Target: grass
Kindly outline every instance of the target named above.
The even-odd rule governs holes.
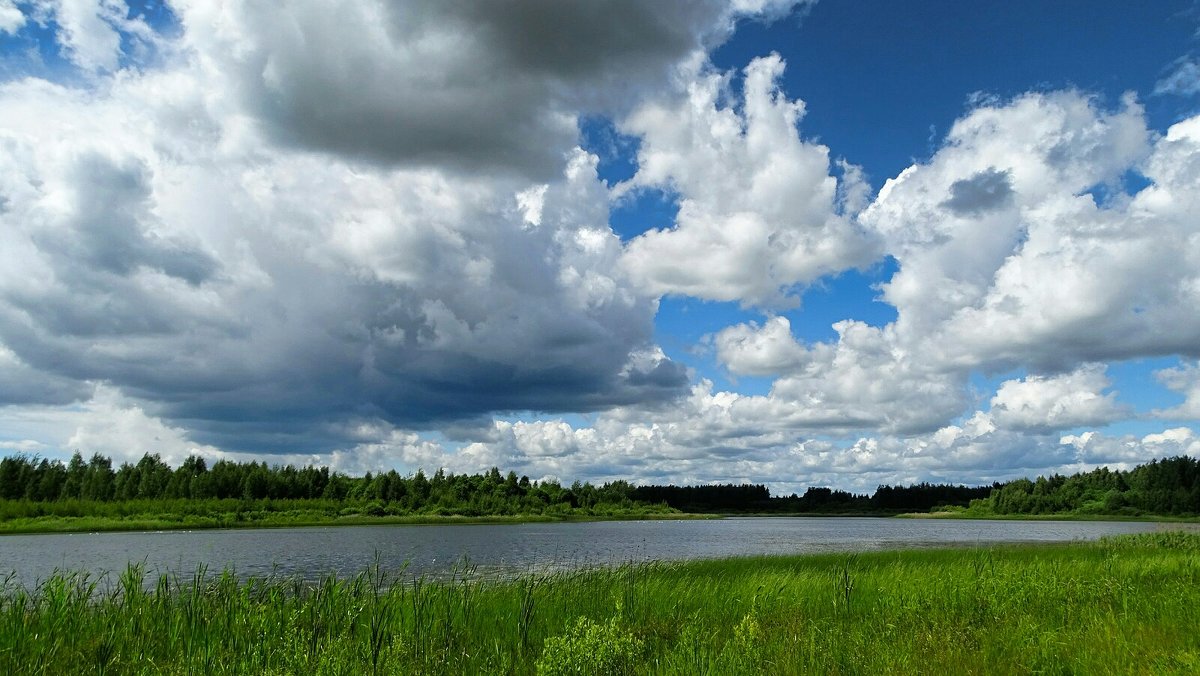
[[[952,506],[939,508],[926,512],[909,512],[891,515],[899,518],[924,519],[1031,521],[1110,521],[1178,523],[1183,524],[1200,522],[1200,515],[1188,514],[1160,514],[1146,513],[1142,514],[1069,511],[1034,514],[1018,513],[995,513],[988,509],[966,508]]]
[[[279,508],[278,501],[241,501],[229,500],[216,503],[229,511],[218,511],[203,503],[198,508],[185,501],[178,501],[182,506],[196,509],[191,512],[181,509],[172,513],[139,509],[137,505],[125,508],[126,513],[66,515],[56,514],[0,519],[0,535],[48,533],[186,530],[244,528],[283,528],[317,526],[480,523],[509,523],[620,520],[717,518],[709,515],[692,515],[664,510],[659,511],[615,508],[603,510],[577,509],[557,513],[473,516],[430,513],[389,514],[371,515],[349,509]]]
[[[584,674],[1195,673],[1200,664],[1200,534],[1159,531],[1081,544],[903,551],[850,555],[748,558],[625,567],[501,581],[479,580],[466,568],[451,580],[431,584],[376,566],[351,578],[329,577],[316,582],[271,578],[240,581],[230,573],[149,580],[134,566],[116,580],[93,580],[71,575],[52,576],[31,593],[12,586],[0,598],[0,672],[19,674],[95,673],[236,674]]]

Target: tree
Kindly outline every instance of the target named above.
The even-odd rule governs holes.
[[[112,468],[112,461],[108,458],[97,453],[90,458],[83,485],[81,496],[84,500],[106,501],[114,498],[115,488],[115,474]]]
[[[67,476],[59,496],[60,499],[78,499],[82,497],[85,482],[87,475],[87,465],[79,451],[75,451],[70,460],[67,467]]]

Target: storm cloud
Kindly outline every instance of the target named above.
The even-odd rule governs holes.
[[[179,3],[185,43],[273,138],[293,146],[370,159],[387,165],[442,166],[468,171],[513,172],[542,180],[553,178],[576,137],[576,116],[581,111],[619,115],[647,88],[666,84],[675,65],[728,37],[738,17],[756,12],[715,0],[681,1],[608,0],[584,3],[525,0],[480,3],[463,0],[365,1],[260,3],[240,1],[220,4],[186,1]],[[767,3],[787,8],[796,2]]]

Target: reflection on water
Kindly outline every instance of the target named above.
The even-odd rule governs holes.
[[[1108,522],[920,520],[871,518],[772,517],[704,520],[513,524],[369,526],[249,530],[31,535],[0,536],[0,574],[12,572],[21,585],[31,586],[56,570],[83,572],[112,579],[130,563],[142,563],[152,578],[169,571],[187,579],[202,566],[212,573],[231,568],[241,578],[274,574],[316,579],[327,574],[352,575],[377,562],[385,570],[416,576],[443,577],[470,565],[476,574],[488,577],[553,572],[620,563],[759,555],[872,550],[964,544],[1090,540],[1107,535],[1155,530],[1156,523]]]

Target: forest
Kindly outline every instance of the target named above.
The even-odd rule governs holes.
[[[1118,515],[1200,515],[1200,460],[1185,456],[1155,460],[1127,471],[1111,470],[1105,467],[1069,476],[1055,475],[1034,480],[1018,479],[996,487],[987,498],[971,502],[969,511],[1001,515],[1020,514],[1057,514],[1064,513]]]
[[[220,460],[210,465],[200,456],[190,456],[174,470],[156,454],[146,454],[136,463],[124,463],[114,469],[112,459],[96,453],[86,462],[78,452],[67,463],[21,455],[0,459],[0,500],[43,506],[49,514],[72,515],[47,506],[60,502],[75,505],[137,501],[273,501],[277,503],[315,503],[339,505],[368,516],[394,515],[417,512],[467,516],[538,514],[583,509],[633,507],[627,482],[612,482],[599,487],[577,482],[566,488],[555,481],[534,481],[510,471],[503,476],[497,468],[475,475],[448,473],[440,469],[429,477],[422,470],[405,477],[394,470],[354,477],[324,467],[281,465]]]
[[[454,474],[440,469],[428,476],[423,470],[404,476],[394,470],[355,477],[325,468],[220,460],[211,464],[194,455],[173,469],[156,454],[145,454],[138,462],[115,465],[111,459],[96,453],[86,460],[77,452],[66,462],[16,454],[0,459],[0,520],[46,516],[66,517],[113,514],[113,506],[137,502],[142,513],[157,511],[188,512],[187,504],[208,504],[208,510],[239,511],[251,501],[257,510],[319,509],[331,514],[373,516],[416,514],[455,516],[610,514],[645,511],[737,514],[888,514],[955,510],[970,515],[1200,515],[1200,461],[1185,456],[1156,460],[1127,471],[1102,468],[1069,476],[1055,475],[975,487],[924,483],[907,486],[881,485],[869,496],[814,485],[799,495],[775,496],[761,483],[688,486],[634,485],[621,479],[598,486],[577,481],[567,486],[555,481],[536,481],[494,468],[483,474]]]

